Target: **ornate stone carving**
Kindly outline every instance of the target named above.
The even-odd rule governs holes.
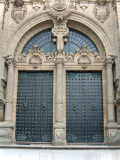
[[[15,0],[13,4],[13,8],[11,12],[11,15],[13,19],[16,23],[20,23],[20,20],[21,22],[24,18],[26,14],[27,10],[27,9],[26,5],[25,5],[23,0]]]
[[[48,53],[46,56],[46,61],[49,62],[54,62],[55,60],[55,54],[51,53]]]
[[[11,56],[9,56],[5,58],[6,60],[6,64],[8,65],[8,69],[14,69],[14,67],[16,64],[15,59]]]
[[[83,1],[79,0],[80,6],[81,9],[86,10],[88,8],[89,0],[85,0]]]
[[[56,129],[55,132],[55,137],[56,141],[63,141],[63,129]]]
[[[54,37],[54,42],[56,42],[57,37],[59,37],[64,38],[64,42],[67,42],[67,37],[69,33],[69,29],[67,28],[65,24],[56,25],[56,23],[53,29],[52,28],[52,33],[55,38]]]
[[[51,5],[52,7],[52,2],[49,0],[43,0],[44,4],[43,10],[44,9],[45,10],[50,9]]]
[[[93,10],[94,15],[96,19],[97,19],[102,23],[104,23],[108,18],[110,14],[109,5],[106,1],[100,0],[98,1],[97,1]]]
[[[69,62],[73,62],[74,60],[74,54],[70,53],[66,53],[65,56],[66,60]]]
[[[66,7],[66,4],[59,2],[58,4],[58,2],[54,4],[53,7],[50,8],[50,10],[48,10],[48,14],[53,17],[56,21],[60,23],[64,20],[70,15],[71,11],[70,9]]]
[[[34,47],[33,45],[33,49],[28,51],[29,52],[25,55],[26,54],[21,54],[18,59],[19,62],[27,63],[31,64],[34,68],[36,68],[45,61],[46,61],[45,54],[43,50],[40,50],[39,46],[35,45]]]
[[[36,10],[39,10],[37,9],[41,8],[41,4],[44,4],[45,7],[45,2],[48,0],[31,0],[33,4],[33,8]]]
[[[108,132],[108,144],[111,145],[120,145],[120,133],[119,128],[117,129],[109,129]]]
[[[67,38],[69,31],[69,30],[66,26],[67,21],[67,17],[69,16],[71,12],[69,8],[66,4],[65,1],[60,0],[56,2],[55,2],[53,6],[48,10],[48,14],[51,16],[54,23],[54,28],[53,26],[52,32],[54,39],[54,40],[52,41],[57,42],[57,51],[58,53],[63,52],[64,46],[64,42],[68,41],[67,40]]]
[[[39,2],[36,0],[37,1],[33,1],[33,9],[37,10],[40,9],[40,2]]]
[[[69,8],[71,9],[75,9],[76,11],[77,7],[77,4],[78,0],[70,0],[70,4]]]
[[[112,70],[112,66],[114,62],[114,59],[112,58],[107,58],[106,61],[106,69],[108,69]]]
[[[103,59],[103,55],[100,53],[96,53],[98,54],[94,54],[94,57],[96,61],[102,61]]]
[[[91,65],[91,61],[94,60],[94,56],[93,55],[92,50],[88,50],[87,47],[88,46],[81,46],[81,49],[76,51],[75,55],[74,60],[75,61],[79,64],[82,66],[80,67],[86,68],[90,63]]]

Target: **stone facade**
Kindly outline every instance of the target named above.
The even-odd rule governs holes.
[[[53,104],[53,138],[52,145],[66,145],[66,99],[65,90],[66,86],[65,77],[67,70],[78,71],[102,71],[103,81],[103,99],[104,121],[104,132],[105,130],[104,143],[107,145],[120,145],[120,87],[119,83],[120,79],[120,71],[119,73],[120,65],[119,49],[120,21],[120,0],[0,0],[0,74],[0,144],[16,144],[15,137],[16,111],[17,94],[18,72],[20,70],[38,71],[45,70],[53,70],[54,74]],[[69,28],[71,28],[86,34],[94,43],[98,47],[99,54],[93,56],[92,52],[87,49],[87,46],[82,46],[80,50],[77,50],[75,54],[70,53],[68,54],[64,53],[64,45],[67,41],[69,34]],[[33,46],[33,50],[29,51],[28,55],[23,55],[22,51],[26,43],[36,34],[52,27],[52,32],[53,40],[57,47],[57,53],[50,53],[46,55],[38,46]]]

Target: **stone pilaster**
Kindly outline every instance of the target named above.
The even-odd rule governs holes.
[[[6,95],[5,106],[5,121],[1,122],[0,125],[0,144],[11,144],[12,142],[12,129],[14,128],[12,124],[12,108],[13,92],[13,86],[14,66],[15,62],[13,58],[6,58],[6,62],[8,66],[8,70],[7,83]],[[3,114],[2,110],[1,109],[1,114]]]
[[[2,81],[4,78],[4,62],[2,48],[3,44],[1,43],[3,43],[2,36],[3,31],[4,17],[5,4],[5,0],[1,0],[0,3],[0,121],[3,121],[4,115],[4,103],[5,105],[4,96],[5,89],[2,82]]]
[[[116,122],[115,124],[115,114],[114,99],[114,95],[113,80],[112,66],[113,64],[113,58],[107,58],[106,61],[106,70],[107,82],[106,87],[107,85],[107,101],[108,117],[108,123],[106,127],[107,131],[107,144],[110,145],[115,145],[119,144],[120,140],[119,137],[120,139],[119,128],[119,124],[118,126]]]
[[[7,121],[11,121],[12,119],[12,108],[13,94],[13,85],[14,81],[13,83],[14,77],[14,68],[15,62],[13,58],[9,58],[9,60],[8,58],[6,62],[8,65],[8,69],[7,84],[6,95],[6,99],[5,114],[5,120]]]
[[[63,114],[64,116],[63,101],[63,65],[64,63],[62,58],[58,58],[56,61],[56,71],[57,75],[56,73],[57,78],[56,87],[56,96],[55,111],[55,122],[53,132],[53,144],[56,145],[64,145],[66,144],[65,131],[65,124]]]
[[[108,115],[108,123],[113,122],[115,122],[115,118],[114,103],[114,96],[113,81],[113,76],[112,69],[113,59],[111,58],[107,58],[106,63],[106,69],[107,83],[107,101]]]

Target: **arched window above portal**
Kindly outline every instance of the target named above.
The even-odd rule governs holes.
[[[71,29],[69,29],[69,34],[67,43],[65,45],[64,49],[65,53],[75,53],[76,50],[80,50],[81,46],[87,46],[88,50],[92,50],[94,54],[99,52],[97,48],[90,38],[89,38],[84,34],[78,31]]]
[[[81,46],[87,46],[88,50],[92,50],[93,54],[99,53],[98,49],[97,48],[90,38],[84,34],[78,31],[71,29],[69,29],[68,41],[67,42],[64,47],[64,52],[67,53],[74,53],[77,51],[75,50],[80,50]],[[43,51],[47,54],[48,53],[55,53],[57,50],[56,44],[54,42],[53,44],[53,39],[51,29],[46,29],[48,30],[45,30],[41,32],[40,32],[31,38],[24,47],[22,53],[27,54],[27,51],[32,49],[34,45],[37,45],[41,48],[39,49],[45,50]]]

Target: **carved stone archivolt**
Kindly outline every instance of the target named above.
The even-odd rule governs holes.
[[[27,8],[26,5],[25,5],[23,0],[15,0],[13,4],[13,8],[11,12],[11,16],[16,23],[20,23],[24,18],[27,12]]]
[[[98,18],[98,22],[99,21],[102,23],[104,23],[108,18],[110,14],[109,3],[105,2],[107,1],[100,0],[102,1],[97,1],[93,10],[94,15],[97,20]]]

